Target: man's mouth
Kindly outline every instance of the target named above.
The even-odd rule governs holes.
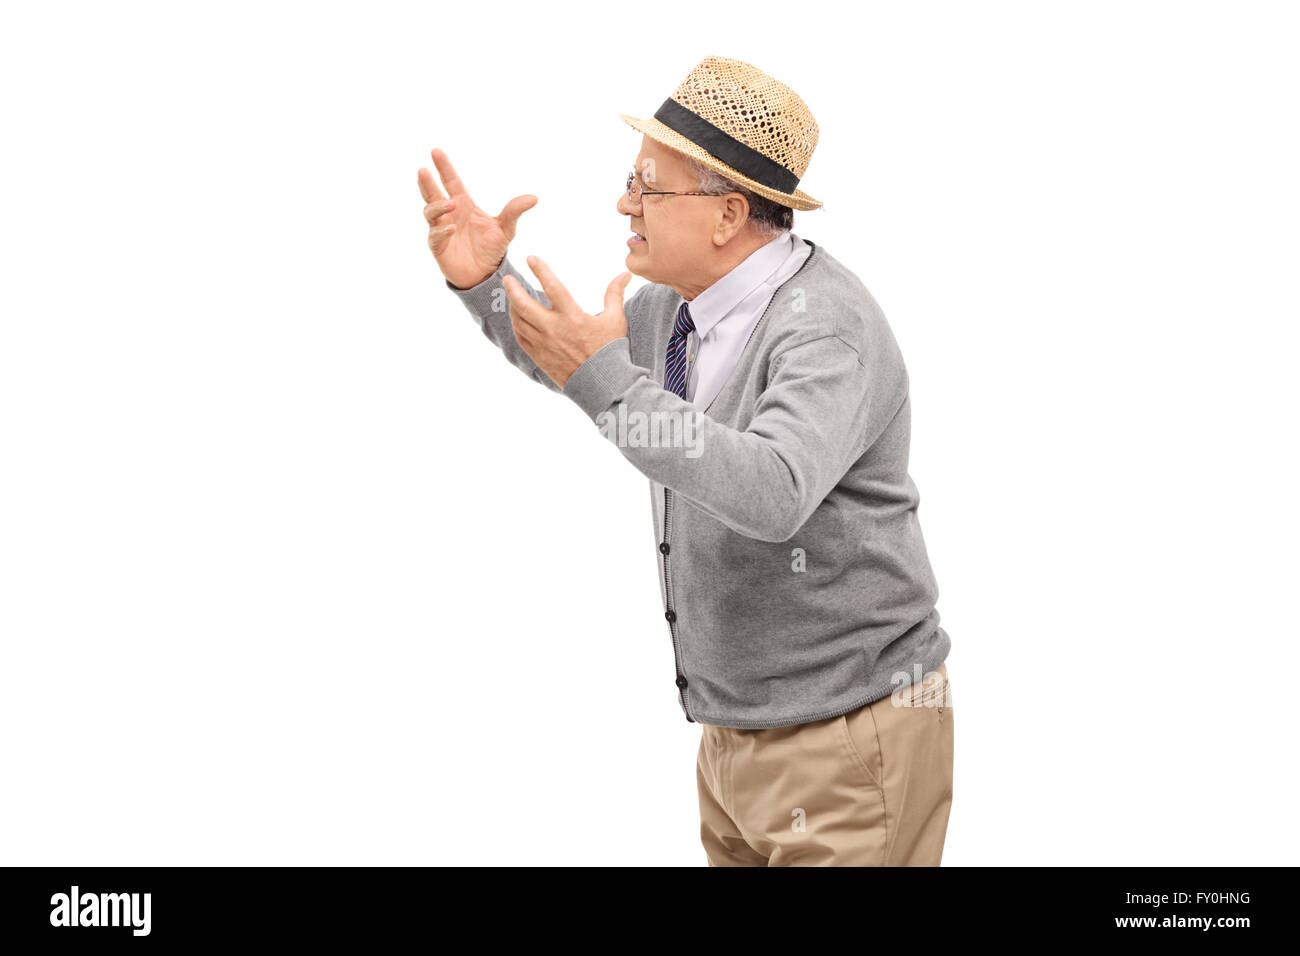
[[[642,234],[635,232],[634,231],[626,243],[630,246],[633,246],[645,244],[646,240]]]

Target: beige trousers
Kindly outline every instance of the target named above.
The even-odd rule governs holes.
[[[953,793],[954,724],[946,662],[910,687],[837,717],[798,725],[765,729],[741,729],[704,725],[696,764],[702,841],[710,866],[819,865],[856,866],[892,865],[936,867],[940,864]]]

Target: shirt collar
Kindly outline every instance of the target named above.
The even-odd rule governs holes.
[[[696,332],[701,338],[707,336],[713,327],[774,273],[786,259],[794,247],[795,236],[788,228],[754,251],[748,257],[689,302],[689,309]]]

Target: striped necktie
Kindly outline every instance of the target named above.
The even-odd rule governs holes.
[[[686,302],[684,300],[677,313],[673,331],[667,347],[664,388],[685,399],[687,369],[686,352],[688,335],[695,327]]]

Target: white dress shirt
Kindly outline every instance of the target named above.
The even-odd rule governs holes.
[[[696,329],[688,335],[686,398],[701,409],[707,409],[730,376],[755,326],[770,302],[777,288],[798,270],[811,252],[811,247],[789,230],[784,230],[750,255],[732,270],[687,303]]]

